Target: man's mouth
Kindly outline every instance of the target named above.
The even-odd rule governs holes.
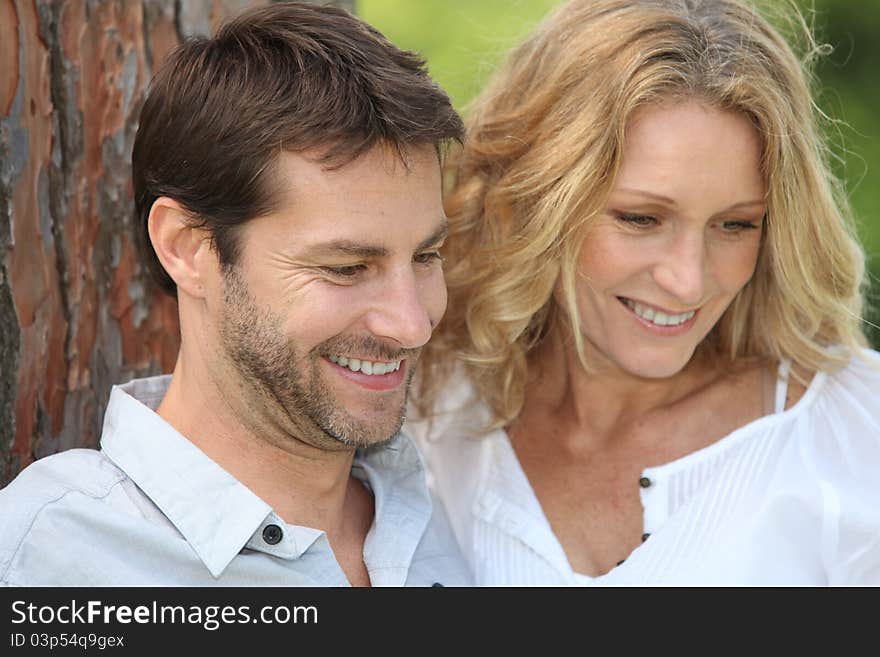
[[[391,372],[396,371],[401,367],[402,360],[388,361],[373,361],[331,354],[326,357],[331,361],[336,364],[347,368],[353,372],[359,372],[364,374],[373,376],[384,375]]]

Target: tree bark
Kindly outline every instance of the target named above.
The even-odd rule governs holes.
[[[187,35],[211,33],[220,22],[255,2],[243,0],[204,0],[200,2],[165,0],[0,0],[0,488],[34,459],[69,448],[97,446],[110,386],[134,378],[172,370],[179,345],[176,304],[152,285],[134,250],[134,225],[130,178],[130,157],[139,112],[149,80],[168,52]],[[354,1],[336,3],[353,10]]]

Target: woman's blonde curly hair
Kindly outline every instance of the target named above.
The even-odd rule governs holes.
[[[741,0],[573,0],[560,7],[512,54],[471,108],[465,146],[451,161],[447,210],[451,229],[444,251],[449,298],[447,314],[421,358],[419,408],[427,413],[457,363],[462,366],[493,415],[492,428],[509,423],[521,410],[527,375],[527,356],[553,321],[568,321],[582,365],[586,367],[575,293],[578,254],[587,229],[602,210],[618,170],[629,118],[642,105],[691,97],[715,107],[748,115],[761,136],[767,207],[766,228],[754,276],[729,307],[701,348],[731,360],[751,356],[791,360],[800,368],[811,371],[839,368],[865,343],[861,321],[865,280],[864,254],[858,242],[843,188],[829,170],[829,153],[818,124],[824,117],[811,98],[811,64],[824,48],[817,46],[805,21],[792,6],[778,26],[788,26],[805,55],[797,57],[778,29],[754,6]],[[559,303],[553,297],[558,283],[562,292]]]

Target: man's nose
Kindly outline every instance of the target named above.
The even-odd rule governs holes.
[[[431,336],[435,324],[440,316],[432,317],[437,291],[431,288],[437,283],[420,281],[412,270],[404,272],[399,272],[388,278],[375,292],[372,308],[367,316],[367,328],[373,336],[392,341],[402,348],[415,349],[423,346]],[[443,306],[440,315],[445,307],[445,286],[440,292],[443,298]]]

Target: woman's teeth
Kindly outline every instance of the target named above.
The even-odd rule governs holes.
[[[694,316],[696,311],[690,311],[679,314],[667,314],[628,299],[622,298],[623,302],[637,315],[641,318],[654,324],[660,326],[677,326],[689,320]]]

